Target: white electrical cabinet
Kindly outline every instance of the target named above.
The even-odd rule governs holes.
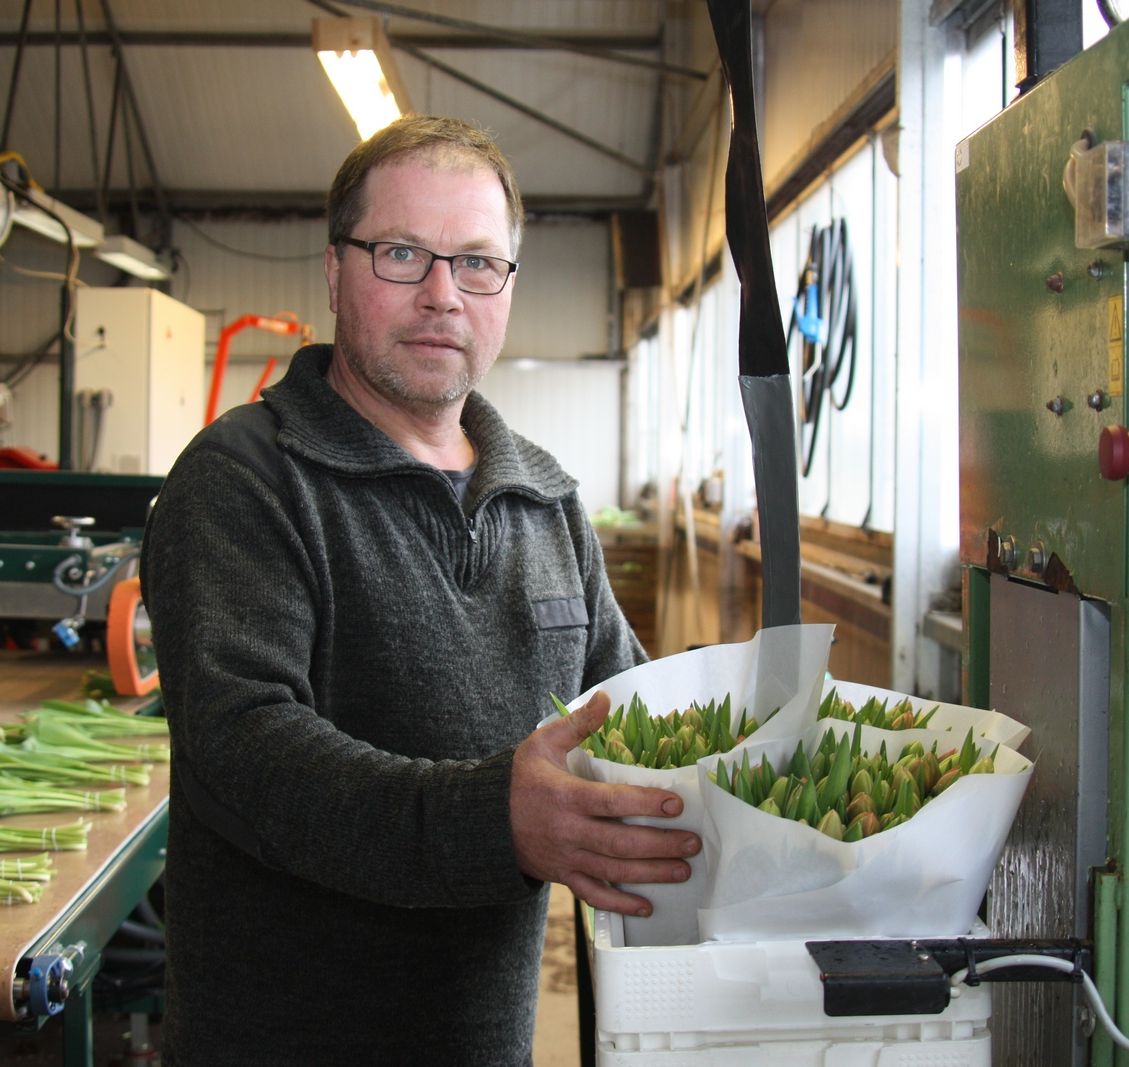
[[[204,425],[205,316],[155,289],[138,287],[79,288],[75,322],[75,450],[79,469],[125,473],[166,474],[182,449]]]

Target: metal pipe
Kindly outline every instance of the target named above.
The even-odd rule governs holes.
[[[59,410],[59,446],[58,465],[60,470],[74,470],[73,420],[75,369],[75,351],[70,329],[72,289],[72,282],[70,276],[60,290],[60,325]],[[68,271],[73,270],[73,239],[68,228]]]
[[[109,4],[109,0],[100,0],[107,27],[114,41],[114,51],[120,65],[125,96],[133,112],[137,133],[152,182],[153,191],[157,204],[157,212],[163,226],[169,226],[169,217],[167,199],[159,179],[155,162],[125,63],[124,53]]]
[[[28,25],[32,0],[25,0],[18,37],[18,42],[12,69],[8,99],[5,115],[2,136],[0,136],[0,148],[7,149],[9,145],[9,138],[14,110],[14,106],[24,51],[28,40]]]
[[[55,0],[55,34],[54,57],[55,122],[54,135],[55,144],[53,193],[57,196],[61,185],[61,164],[62,142],[61,126],[62,120],[61,24],[61,0]]]
[[[1094,955],[1095,983],[1103,1003],[1110,1005],[1114,1003],[1116,984],[1117,912],[1118,876],[1109,872],[1099,872],[1095,877]],[[1104,1028],[1098,1027],[1093,1035],[1091,1047],[1091,1067],[1113,1067],[1113,1045],[1110,1036]]]
[[[106,203],[105,190],[97,180],[100,172],[93,93],[89,59],[89,51],[85,33],[85,26],[81,0],[75,0],[76,15],[79,28],[80,47],[83,71],[88,117],[89,143],[91,158],[92,173],[95,183],[99,222],[106,223]]]
[[[422,11],[397,4],[386,3],[381,0],[350,0],[350,4],[387,15],[440,25],[450,28],[480,33],[519,45],[542,48],[551,47],[595,58],[661,71],[696,80],[705,80],[707,73],[695,69],[608,52],[579,44],[564,44],[542,36],[469,21]]]
[[[520,112],[533,119],[642,174],[651,174],[650,168],[570,127],[556,121],[516,99],[509,96],[414,48],[401,46],[399,47],[414,58]]]

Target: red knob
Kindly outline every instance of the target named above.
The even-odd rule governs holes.
[[[1122,480],[1129,476],[1129,431],[1124,426],[1113,425],[1103,428],[1099,441],[1099,466],[1102,477],[1114,481]]]

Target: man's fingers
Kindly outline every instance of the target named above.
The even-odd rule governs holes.
[[[580,744],[587,736],[599,728],[610,710],[610,698],[602,691],[597,691],[586,704],[570,713],[567,718],[563,717],[542,727],[541,733],[547,738],[551,738],[555,747],[563,754]]]
[[[647,917],[651,915],[653,909],[649,901],[642,897],[620,890],[580,873],[577,873],[564,882],[576,896],[595,908],[634,916]]]
[[[687,881],[692,874],[690,865],[682,860],[654,859],[629,860],[601,855],[588,855],[577,866],[578,871],[601,881],[621,885],[637,885],[679,883]]]
[[[684,807],[682,798],[675,792],[654,787],[619,784],[595,783],[579,779],[587,788],[583,790],[582,799],[587,814],[600,817],[614,818],[641,817],[666,818],[681,815]]]
[[[688,831],[632,825],[608,821],[588,828],[587,840],[583,845],[589,852],[631,860],[638,859],[679,859],[695,855],[701,850],[701,842],[697,835]],[[612,880],[624,880],[617,877]]]

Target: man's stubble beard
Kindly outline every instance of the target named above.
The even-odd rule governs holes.
[[[346,363],[354,375],[377,394],[395,405],[419,414],[432,415],[456,404],[460,404],[482,379],[494,361],[482,366],[476,362],[477,348],[473,341],[460,342],[465,359],[464,364],[442,392],[423,395],[411,384],[408,376],[397,369],[393,360],[385,355],[366,360],[353,336],[337,338],[337,346]],[[397,342],[393,337],[391,346]]]

